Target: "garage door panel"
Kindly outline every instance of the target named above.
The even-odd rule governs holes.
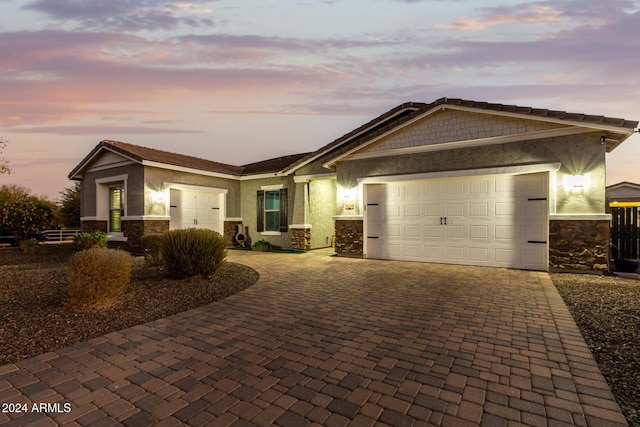
[[[450,195],[463,195],[464,193],[464,181],[449,181],[451,182],[447,182],[447,194]]]
[[[439,238],[437,239],[444,237],[444,231],[445,229],[439,225],[427,225],[423,226],[423,236],[426,238]]]
[[[469,182],[469,191],[470,195],[475,196],[486,196],[489,192],[489,179],[476,179]]]
[[[414,239],[419,239],[421,236],[421,228],[420,224],[415,224],[417,225],[405,225],[404,228],[404,236],[405,238]]]
[[[417,259],[421,258],[421,246],[419,245],[405,245],[404,248],[404,253],[405,257],[407,257]]]
[[[446,260],[449,261],[454,261],[459,262],[464,261],[464,255],[465,251],[464,247],[460,247],[450,246],[451,247],[446,247]]]
[[[495,239],[500,240],[514,240],[516,237],[516,230],[514,226],[510,225],[496,225],[495,228]]]
[[[487,263],[489,260],[489,250],[486,248],[469,248],[469,261],[472,263]]]
[[[464,211],[465,205],[462,203],[448,203],[446,206],[446,215],[447,217],[452,216],[462,216],[464,215]]]
[[[435,262],[444,262],[443,256],[444,250],[442,246],[428,246],[423,246],[424,255],[424,259],[428,261]]]
[[[404,208],[404,216],[407,217],[420,217],[421,213],[420,206],[419,204],[411,204],[409,205],[405,205]]]
[[[495,206],[495,215],[497,216],[501,216],[512,217],[515,213],[515,203],[511,202],[496,202],[494,206]]]
[[[486,202],[481,202],[479,203],[470,203],[469,206],[469,216],[474,217],[487,217],[489,212],[489,204]]]
[[[444,226],[446,231],[445,236],[448,238],[464,238],[464,232],[465,228],[464,226],[460,226],[446,225],[448,226]]]
[[[489,226],[485,225],[477,225],[473,226],[469,226],[469,238],[472,239],[487,239],[489,236]]]

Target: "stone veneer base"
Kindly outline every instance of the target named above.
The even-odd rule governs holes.
[[[363,219],[352,220],[338,219],[335,222],[335,231],[336,235],[335,244],[336,253],[340,256],[363,257]]]
[[[550,220],[549,229],[549,267],[553,270],[592,270],[601,271],[607,269],[608,249],[610,230],[610,222],[606,220]]]

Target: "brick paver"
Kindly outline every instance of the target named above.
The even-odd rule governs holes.
[[[321,250],[301,255],[239,252],[231,251],[228,260],[249,265],[260,273],[260,280],[248,290],[219,302],[181,314],[117,332],[0,368],[0,404],[21,404],[26,413],[13,410],[0,413],[0,425],[111,425],[268,425],[293,426],[316,425],[483,425],[549,425],[626,426],[623,416],[573,320],[546,273],[505,269],[336,258]],[[48,403],[37,413],[32,404]]]

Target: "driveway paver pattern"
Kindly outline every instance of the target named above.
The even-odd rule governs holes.
[[[327,256],[326,250],[299,255],[229,251],[229,260],[251,266],[261,274],[255,286],[217,303],[107,335],[0,368],[0,404],[27,404],[27,413],[0,412],[0,424],[47,426],[51,425],[200,426],[308,426],[312,425],[469,426],[622,426],[627,424],[568,310],[546,273],[504,269],[340,258]],[[33,404],[51,403],[40,412],[33,410]]]

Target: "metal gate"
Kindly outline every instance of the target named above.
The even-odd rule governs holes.
[[[611,237],[613,248],[613,254],[614,258],[625,258],[638,259],[640,251],[640,212],[638,207],[621,207],[617,208],[613,207],[612,212]]]

